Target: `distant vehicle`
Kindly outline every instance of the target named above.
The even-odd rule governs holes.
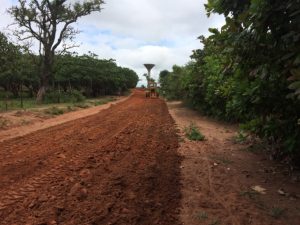
[[[155,97],[153,98],[158,98],[159,96],[159,94],[157,90],[157,83],[154,81],[150,81],[149,79],[147,88],[146,93],[146,97],[152,98]]]
[[[154,98],[152,97],[158,98],[159,96],[157,85],[157,84],[154,79],[152,79],[150,75],[151,71],[151,69],[156,65],[152,64],[144,64],[144,65],[146,68],[148,72],[148,74],[143,75],[146,77],[147,81],[147,88],[145,94],[147,99],[148,97],[150,98]]]

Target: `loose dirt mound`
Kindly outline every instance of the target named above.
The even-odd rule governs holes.
[[[177,154],[177,137],[173,122],[163,101],[159,99],[145,99],[143,93],[137,91],[131,98],[97,114],[83,119],[76,120],[17,138],[2,142],[0,149],[0,176],[1,180],[0,191],[0,224],[93,224],[136,225],[151,224],[174,225],[179,224],[178,211],[180,196],[180,158]]]

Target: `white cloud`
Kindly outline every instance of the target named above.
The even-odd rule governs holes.
[[[197,37],[201,35],[208,35],[208,27],[220,27],[224,22],[223,17],[215,15],[207,18],[204,6],[205,0],[150,0],[106,0],[106,4],[103,5],[103,10],[99,13],[95,13],[79,20],[77,27],[83,32],[75,39],[82,45],[75,50],[82,54],[91,51],[99,55],[100,58],[112,58],[116,59],[119,65],[128,67],[133,69],[141,76],[147,71],[143,66],[144,63],[155,63],[156,65],[153,71],[153,75],[156,79],[159,71],[166,69],[170,69],[174,64],[183,65],[189,61],[192,50],[202,47]],[[1,10],[0,13],[0,30],[11,21],[10,17]],[[2,5],[2,9],[10,6],[14,0],[0,0]]]

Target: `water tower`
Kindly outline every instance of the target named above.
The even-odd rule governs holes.
[[[150,76],[152,68],[156,65],[154,64],[144,64],[144,65],[146,68],[148,72],[148,79],[150,79]]]
[[[146,68],[148,72],[147,77],[146,75],[147,80],[147,84],[146,97],[150,97],[150,98],[154,97],[158,98],[159,96],[159,95],[157,91],[157,83],[153,80],[151,80],[151,72],[152,68],[156,65],[154,64],[144,64],[144,65]]]

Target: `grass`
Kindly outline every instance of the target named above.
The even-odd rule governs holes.
[[[185,135],[189,140],[196,141],[203,141],[205,140],[205,136],[201,133],[199,129],[194,123],[190,123],[190,125],[184,129]]]
[[[23,119],[21,121],[21,125],[27,125],[31,123],[30,121]]]
[[[244,191],[241,191],[240,194],[242,196],[244,196],[254,200],[257,198],[258,194],[258,193],[253,190],[248,190]]]
[[[90,107],[90,105],[85,103],[76,103],[75,102],[74,107],[81,108],[85,109]]]
[[[44,111],[46,114],[55,115],[59,115],[64,114],[65,111],[62,109],[54,106],[52,107],[44,110]]]
[[[217,219],[213,219],[209,224],[210,225],[219,225],[220,223],[221,222]]]
[[[21,104],[21,103],[20,99],[10,99],[12,100],[8,100],[6,104],[6,101],[4,100],[0,100],[0,111],[6,111],[6,107],[7,105],[7,110],[11,110],[22,109]],[[30,98],[27,98],[23,99],[23,109],[33,108],[36,107],[36,103],[35,99]]]
[[[284,214],[285,210],[286,209],[280,208],[282,207],[273,206],[270,211],[270,214],[273,218],[278,219]]]
[[[102,105],[112,101],[115,101],[117,99],[114,97],[110,96],[108,97],[104,97],[93,99],[88,99],[83,102],[77,103],[71,103],[73,102],[65,103],[49,103],[37,104],[35,98],[24,98],[23,101],[23,107],[21,107],[21,103],[20,99],[11,99],[6,102],[5,99],[0,99],[0,112],[16,110],[25,109],[45,108],[46,107],[56,107],[63,108],[67,107],[67,111],[72,111],[76,110],[76,106],[78,108],[88,108],[94,106]]]
[[[204,220],[208,219],[208,215],[205,211],[201,211],[197,213],[196,218],[199,220]]]
[[[114,97],[103,97],[105,98],[97,99],[92,99],[88,100],[88,103],[94,105],[94,106],[98,106],[101,105],[106,104],[112,101],[114,101],[117,99]]]
[[[244,143],[246,142],[248,138],[248,134],[247,134],[243,131],[241,130],[239,131],[237,136],[234,137],[236,138],[234,138],[237,143]]]
[[[69,106],[71,105],[67,106],[67,111],[69,112],[76,111],[76,108],[73,106]]]
[[[264,203],[260,198],[260,197],[259,193],[253,190],[245,190],[240,192],[240,196],[243,196],[248,198],[249,199],[253,200],[253,201],[256,205],[259,208],[263,210],[267,210],[267,206]]]
[[[4,128],[8,126],[9,125],[9,121],[7,119],[3,118],[0,117],[0,128]]]

